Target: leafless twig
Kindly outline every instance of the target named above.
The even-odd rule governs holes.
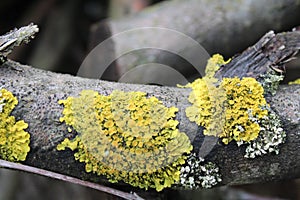
[[[39,30],[38,26],[32,23],[28,25],[20,28],[18,29],[16,28],[13,30],[4,35],[0,36],[0,61],[3,62],[5,61],[5,57],[9,54],[11,53],[14,48],[14,47],[18,46],[22,43],[24,42],[27,43],[32,39],[33,39],[35,35]]]
[[[104,192],[129,200],[142,200],[144,199],[140,197],[135,193],[128,193],[118,190],[104,186],[94,183],[86,181],[81,180],[76,178],[64,175],[33,167],[16,163],[10,162],[3,160],[0,159],[0,167],[19,170],[29,172],[36,174],[41,175],[68,182],[77,184],[91,188]]]

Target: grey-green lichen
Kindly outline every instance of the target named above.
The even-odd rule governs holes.
[[[220,182],[222,181],[221,176],[219,172],[219,169],[214,163],[210,162],[204,162],[204,159],[200,157],[197,157],[195,153],[193,153],[189,155],[185,165],[181,167],[180,176],[180,186],[189,189],[206,188],[210,188],[216,185]]]
[[[265,74],[260,75],[260,77],[262,80],[260,81],[264,89],[264,93],[267,94],[275,95],[277,90],[280,83],[283,79],[284,77],[283,75],[273,71]]]
[[[5,89],[0,89],[0,158],[5,160],[14,162],[19,161],[24,161],[30,149],[29,145],[30,139],[30,135],[25,130],[29,125],[22,120],[16,121],[15,117],[10,115],[15,106],[19,103],[16,97],[14,97],[12,93]]]
[[[248,142],[248,147],[247,145],[245,157],[250,158],[254,158],[261,155],[269,153],[274,152],[277,154],[279,153],[279,145],[280,145],[285,142],[286,134],[282,127],[281,121],[274,111],[269,108],[269,113],[267,116],[263,117],[261,121],[259,122],[260,126],[260,133],[257,139],[253,140],[255,141]],[[244,143],[242,142],[237,144],[240,145]]]
[[[192,150],[192,146],[187,136],[176,128],[179,122],[173,118],[178,109],[174,107],[168,108],[164,106],[162,102],[155,97],[151,97],[147,98],[146,93],[140,92],[130,92],[114,91],[108,96],[100,95],[98,92],[90,90],[83,90],[79,97],[70,97],[65,100],[61,100],[59,103],[64,105],[63,117],[60,119],[73,128],[78,132],[78,136],[71,140],[67,138],[57,146],[57,150],[63,150],[67,147],[74,151],[75,159],[85,163],[85,170],[100,175],[105,175],[109,181],[114,182],[122,181],[141,188],[154,188],[159,191],[179,181],[181,167],[185,162],[186,156]]]

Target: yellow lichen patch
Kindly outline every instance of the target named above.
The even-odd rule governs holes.
[[[189,98],[189,101],[193,104],[186,109],[186,114],[189,119],[201,126],[205,127],[203,134],[217,136],[223,138],[223,142],[227,144],[232,140],[248,142],[257,138],[260,128],[258,121],[268,114],[266,101],[263,95],[264,91],[262,85],[253,78],[244,78],[241,80],[238,78],[225,78],[219,83],[216,78],[213,77],[220,64],[225,64],[228,62],[222,61],[224,59],[218,55],[219,56],[214,56],[208,61],[207,70],[207,75],[204,77],[186,85],[187,88],[192,88]]]
[[[295,80],[290,82],[289,81],[289,85],[296,84],[300,84],[300,78]]]
[[[25,130],[29,125],[22,120],[16,122],[15,117],[10,115],[11,112],[18,103],[17,99],[13,95],[12,93],[2,88],[0,91],[0,158],[6,160],[14,162],[17,161],[24,161],[30,149],[29,144],[30,140],[30,136]]]
[[[232,140],[239,141],[245,141],[247,142],[256,139],[260,131],[259,120],[268,115],[268,110],[265,108],[268,106],[264,97],[264,92],[263,88],[260,83],[253,78],[244,78],[241,80],[238,78],[224,78],[221,83],[221,87],[226,91],[226,95],[227,99],[226,103],[225,120],[225,124],[223,133],[219,136],[223,138],[223,142],[226,144]]]
[[[208,61],[206,67],[205,74],[206,72],[205,77],[213,78],[215,74],[216,71],[219,70],[220,66],[224,65],[230,62],[231,59],[229,59],[226,61],[224,61],[224,59],[222,55],[218,54],[214,54]]]
[[[217,136],[222,134],[223,130],[222,127],[225,122],[224,107],[226,96],[223,87],[216,87],[218,80],[214,76],[215,72],[222,66],[230,62],[230,59],[225,62],[222,55],[215,54],[208,60],[205,72],[207,73],[203,78],[197,79],[193,82],[186,85],[185,88],[192,88],[192,92],[190,93],[189,100],[193,105],[186,109],[186,115],[191,121],[195,122],[199,125],[206,127],[204,131],[205,135]]]
[[[216,136],[221,135],[223,131],[222,126],[225,124],[224,106],[226,98],[226,95],[223,89],[215,86],[211,79],[204,77],[205,78],[195,80],[194,82],[187,85],[186,87],[192,88],[192,92],[191,92],[188,100],[193,104],[186,109],[186,114],[188,118],[192,121],[197,123],[197,124],[205,127],[204,134],[207,135]]]
[[[174,107],[168,108],[163,105],[161,101],[154,97],[147,98],[145,93],[141,92],[128,92],[114,91],[110,96],[103,96],[94,91],[86,90],[81,92],[80,97],[70,97],[59,102],[65,106],[61,120],[75,129],[80,134],[72,140],[67,139],[57,146],[57,150],[62,150],[66,147],[76,151],[74,155],[76,160],[86,163],[86,171],[104,175],[112,182],[123,181],[135,186],[142,188],[152,187],[159,191],[178,181],[180,177],[180,166],[185,163],[186,154],[190,152],[192,148],[188,137],[177,129],[178,121],[174,120],[175,114],[178,109]]]

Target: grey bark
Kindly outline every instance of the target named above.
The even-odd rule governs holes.
[[[113,90],[134,91],[143,91],[162,100],[165,105],[178,107],[179,111],[176,116],[180,123],[179,129],[187,134],[191,140],[195,149],[199,149],[203,141],[204,137],[199,134],[195,135],[199,128],[185,117],[185,108],[189,106],[188,98],[190,90],[180,88],[116,83],[77,77],[40,70],[8,60],[0,68],[0,86],[9,90],[19,99],[19,103],[13,112],[17,119],[23,119],[29,124],[28,131],[31,135],[31,149],[26,160],[25,164],[69,175],[83,179],[107,184],[105,178],[86,173],[84,169],[84,164],[75,161],[71,151],[58,152],[55,147],[66,137],[72,137],[75,133],[68,133],[66,125],[59,122],[63,107],[57,103],[59,99],[64,99],[70,96],[77,96],[83,89],[93,89],[104,95],[110,94]],[[279,155],[267,155],[254,159],[247,159],[243,157],[243,149],[237,147],[234,143],[226,146],[217,143],[205,158],[214,162],[219,166],[223,180],[222,185],[244,184],[251,183],[296,178],[300,177],[300,124],[300,85],[292,85],[290,86],[281,86],[275,96],[268,98],[271,106],[278,114],[283,122],[287,135],[287,142],[283,144]],[[222,67],[217,75],[219,78],[223,76],[250,76],[254,77],[271,70],[281,70],[284,63],[290,59],[300,48],[300,31],[275,34],[271,32],[267,34],[255,45],[233,59],[232,62]],[[129,189],[137,191],[136,187]]]
[[[266,31],[271,30],[279,31],[291,29],[299,23],[298,19],[300,16],[300,6],[299,1],[295,0],[282,1],[278,0],[255,0],[233,1],[228,0],[222,1],[215,0],[211,1],[203,0],[188,0],[184,1],[175,0],[164,2],[153,6],[135,15],[129,16],[127,18],[106,20],[94,25],[91,35],[91,47],[94,47],[104,40],[112,36],[111,42],[107,46],[106,50],[99,52],[99,55],[105,55],[106,58],[113,57],[121,52],[137,47],[161,46],[163,42],[163,50],[153,49],[140,49],[123,55],[113,63],[111,68],[102,77],[111,80],[118,80],[124,73],[133,68],[142,64],[149,63],[162,63],[171,66],[187,76],[191,76],[193,72],[193,67],[190,67],[195,63],[189,63],[168,50],[178,50],[184,52],[189,51],[189,56],[196,60],[199,56],[199,52],[195,52],[191,46],[187,47],[183,41],[176,41],[171,37],[153,32],[149,31],[149,34],[142,34],[138,31],[129,34],[130,36],[123,38],[114,37],[114,35],[134,28],[151,27],[161,27],[175,30],[192,38],[203,46],[208,53],[212,54],[217,52],[227,57],[231,56],[241,51],[250,45],[254,44]],[[90,66],[90,69],[87,68],[80,74],[86,77],[95,77],[95,71],[94,66]],[[201,58],[194,67],[203,66]],[[102,57],[97,63],[103,63]]]

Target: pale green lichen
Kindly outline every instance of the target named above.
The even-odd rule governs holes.
[[[274,152],[279,155],[279,145],[280,145],[285,142],[286,134],[282,127],[281,121],[274,111],[269,108],[268,107],[269,114],[261,119],[259,122],[260,128],[260,132],[258,138],[253,141],[248,142],[248,147],[247,145],[245,157],[248,158],[254,158],[261,155],[269,153]],[[242,142],[237,144],[240,145],[244,143]]]
[[[193,153],[189,155],[185,165],[181,167],[180,178],[180,186],[189,189],[196,189],[201,187],[204,188],[210,188],[216,185],[220,182],[222,181],[221,177],[219,173],[219,169],[214,163],[210,162],[205,163],[203,158],[201,158],[197,157],[195,153]]]
[[[300,84],[300,78],[298,79],[297,79],[288,83],[290,85],[296,84]]]
[[[10,116],[11,112],[18,103],[17,98],[13,96],[13,94],[5,89],[0,89],[0,158],[5,160],[14,162],[19,161],[24,161],[30,149],[29,145],[30,139],[30,135],[25,130],[29,125],[22,120],[16,121],[14,116]]]
[[[260,78],[262,78],[261,84],[264,89],[264,93],[267,94],[275,95],[278,88],[280,82],[283,80],[284,76],[281,74],[277,74],[279,73],[273,71],[266,74],[260,75]]]
[[[189,139],[186,135],[177,129],[178,121],[174,120],[175,114],[178,109],[174,107],[168,108],[163,105],[161,101],[154,97],[147,98],[145,93],[141,92],[127,92],[115,91],[108,96],[101,95],[95,91],[87,90],[81,92],[80,97],[70,97],[65,100],[61,100],[59,103],[64,105],[63,117],[60,119],[73,128],[80,134],[72,140],[66,139],[56,147],[59,150],[63,150],[67,147],[75,151],[75,159],[85,163],[85,168],[87,172],[92,172],[100,175],[104,175],[112,182],[122,181],[141,188],[155,188],[159,191],[179,181],[181,167],[185,162],[186,156],[192,149]]]

